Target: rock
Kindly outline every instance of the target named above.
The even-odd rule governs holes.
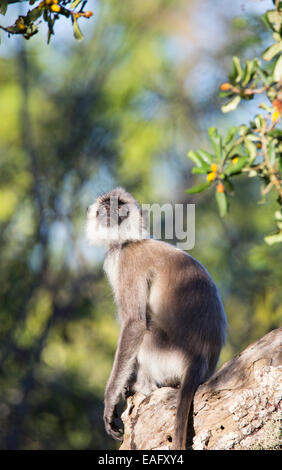
[[[240,354],[221,367],[210,379],[199,387],[194,397],[193,414],[191,413],[188,428],[187,448],[198,450],[257,449],[278,449],[281,444],[279,424],[281,418],[282,372],[282,328],[272,331],[256,342],[248,347]],[[176,404],[178,390],[168,387],[162,387],[146,397],[139,393],[127,399],[127,407],[122,416],[125,432],[121,450],[132,449],[140,450],[161,449],[170,449],[176,410]]]

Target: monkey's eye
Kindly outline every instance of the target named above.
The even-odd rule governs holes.
[[[118,199],[118,208],[120,208],[125,205],[125,202],[120,199]]]

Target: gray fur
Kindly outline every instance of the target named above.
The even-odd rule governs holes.
[[[124,390],[138,391],[146,395],[158,387],[180,385],[175,428],[172,444],[173,449],[185,449],[188,417],[190,408],[195,391],[200,384],[214,373],[220,352],[225,340],[226,320],[224,309],[215,285],[205,268],[192,257],[166,243],[150,239],[142,231],[142,236],[138,238],[134,226],[132,233],[128,230],[130,218],[140,222],[136,216],[136,210],[141,216],[140,207],[133,197],[121,188],[102,196],[93,204],[94,208],[88,213],[87,228],[88,238],[95,243],[95,235],[91,232],[97,222],[96,209],[113,194],[121,201],[120,208],[126,203],[132,208],[125,218],[120,217],[116,219],[123,234],[120,238],[116,237],[106,241],[107,251],[104,267],[113,289],[121,325],[121,330],[112,370],[105,392],[105,404],[104,419],[107,432],[117,439],[121,439],[121,430],[117,429],[114,420],[115,409]]]

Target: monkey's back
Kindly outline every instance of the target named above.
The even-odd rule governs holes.
[[[226,320],[225,312],[216,287],[211,277],[205,268],[194,258],[182,251],[164,242],[148,239],[135,243],[131,243],[124,247],[120,255],[126,265],[130,261],[132,283],[137,278],[136,273],[142,273],[142,278],[146,277],[148,293],[147,318],[148,328],[155,332],[160,342],[171,343],[171,347],[178,346],[193,355],[197,352],[206,356],[218,357],[221,348],[225,341]]]

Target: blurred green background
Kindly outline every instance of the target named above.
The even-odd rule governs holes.
[[[194,181],[186,154],[189,149],[207,146],[207,128],[215,124],[220,130],[251,119],[259,102],[255,100],[227,116],[221,114],[217,90],[230,70],[232,54],[245,59],[259,55],[272,40],[258,16],[273,5],[271,0],[258,2],[245,0],[227,1],[184,0],[145,0],[141,2],[104,0],[89,0],[87,9],[94,11],[94,17],[80,24],[86,39],[79,44],[73,37],[71,27],[62,18],[49,47],[46,43],[46,28],[29,41],[3,35],[0,50],[0,335],[0,445],[2,449],[117,449],[115,442],[106,436],[102,422],[104,389],[111,367],[119,329],[115,316],[112,294],[102,271],[103,250],[88,246],[84,238],[85,209],[100,192],[121,184],[143,203],[196,203],[196,247],[189,252],[205,265],[219,286],[229,319],[228,341],[221,355],[222,364],[250,343],[281,324],[281,250],[279,245],[267,246],[262,238],[275,228],[273,221],[274,198],[270,193],[266,204],[256,205],[260,189],[250,178],[238,178],[236,195],[227,218],[220,219],[215,203],[208,193],[193,197],[183,194]],[[10,6],[6,24],[12,23],[19,7]]]

